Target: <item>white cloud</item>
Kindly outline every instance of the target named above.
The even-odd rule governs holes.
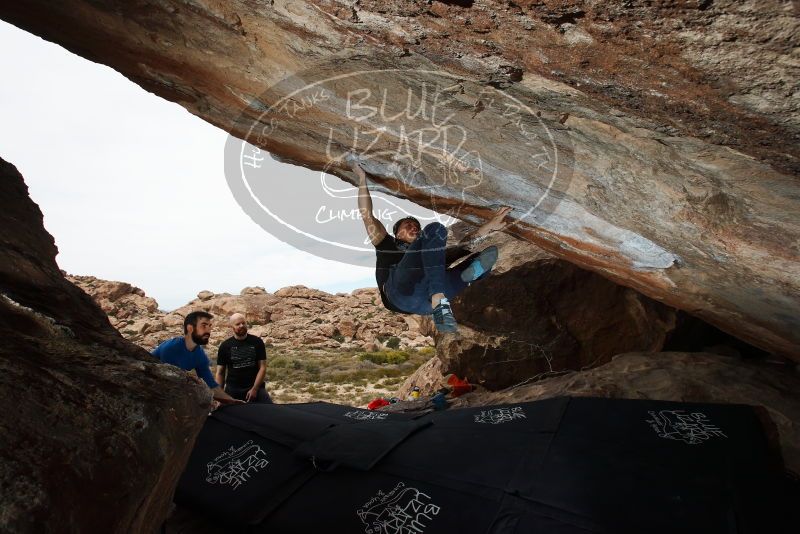
[[[227,134],[187,112],[181,107],[144,91],[110,68],[86,60],[0,20],[0,69],[6,82],[0,85],[0,156],[16,165],[26,180],[32,197],[44,212],[45,226],[59,245],[58,264],[66,271],[133,283],[158,300],[162,308],[171,309],[187,303],[200,290],[236,292],[248,285],[261,285],[272,291],[287,285],[300,284],[329,291],[344,291],[374,285],[373,269],[324,260],[292,248],[266,233],[243,213],[228,190],[223,173],[223,149]],[[317,179],[310,171],[268,160],[277,172]]]

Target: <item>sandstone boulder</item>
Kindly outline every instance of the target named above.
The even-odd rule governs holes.
[[[446,385],[444,370],[442,360],[437,357],[433,357],[417,369],[412,375],[407,378],[397,391],[396,397],[402,400],[406,399],[414,387],[419,387],[421,397],[430,396]]]
[[[602,277],[561,260],[551,258],[532,261],[489,276],[473,284],[452,302],[454,313],[459,323],[459,334],[437,336],[437,351],[447,373],[453,373],[490,389],[501,389],[532,378],[566,370],[579,370],[608,362],[613,355],[630,351],[660,351],[676,322],[676,310],[648,298],[630,289],[615,284]]]
[[[158,362],[114,331],[105,315],[85,293],[66,280],[55,264],[56,247],[42,225],[42,213],[29,198],[22,178],[12,165],[0,159],[0,172],[6,204],[0,212],[0,331],[0,387],[4,408],[0,413],[0,450],[4,451],[0,468],[0,532],[156,532],[169,510],[173,491],[209,408],[209,391],[176,368]],[[119,292],[107,293],[117,299],[131,295],[129,287],[118,285]]]

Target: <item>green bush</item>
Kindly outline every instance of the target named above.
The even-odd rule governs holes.
[[[285,358],[279,357],[272,359],[268,360],[267,366],[273,368],[286,368],[289,363]]]
[[[369,361],[378,365],[391,364],[401,364],[405,362],[409,359],[409,354],[404,351],[391,350],[387,351],[364,353],[359,356],[362,361]]]
[[[391,349],[397,350],[399,348],[400,344],[400,339],[397,337],[394,336],[390,337],[386,343],[386,346]]]

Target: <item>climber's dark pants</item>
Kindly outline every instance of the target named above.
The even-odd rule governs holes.
[[[442,292],[448,299],[452,299],[464,290],[468,285],[461,280],[461,272],[466,265],[447,270],[445,264],[445,252],[447,237],[447,228],[439,223],[429,223],[422,231],[414,242],[410,244],[401,261],[391,268],[388,280],[384,287],[388,298],[396,307],[406,312],[423,315],[431,315],[431,296]]]

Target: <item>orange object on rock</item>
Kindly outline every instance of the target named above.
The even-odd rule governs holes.
[[[366,406],[370,410],[374,410],[383,406],[387,406],[391,403],[387,400],[382,398],[377,398],[373,400]]]
[[[457,397],[466,393],[472,391],[472,385],[465,379],[461,379],[457,376],[455,374],[451,374],[447,379],[447,383],[452,389],[452,396]]]

